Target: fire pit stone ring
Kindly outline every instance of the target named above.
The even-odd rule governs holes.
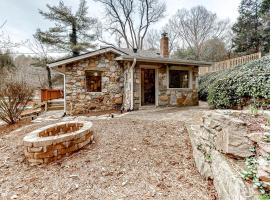
[[[77,151],[89,143],[91,143],[93,140],[92,122],[86,121],[71,121],[69,122],[62,122],[47,126],[36,130],[26,135],[23,140],[24,149],[24,153],[28,161],[33,164],[40,164],[49,163],[62,158],[62,157],[67,156]]]

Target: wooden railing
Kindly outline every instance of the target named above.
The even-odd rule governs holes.
[[[63,90],[57,89],[41,89],[41,102],[42,102],[55,99],[59,99],[64,97]]]
[[[231,59],[219,62],[214,63],[212,66],[208,67],[200,67],[199,71],[199,75],[203,75],[209,73],[218,71],[231,68],[241,64],[244,64],[251,61],[261,58],[261,52],[260,52],[253,54],[244,56]]]

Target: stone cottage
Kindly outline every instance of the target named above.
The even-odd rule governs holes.
[[[175,59],[169,57],[169,39],[166,34],[163,34],[160,43],[160,51],[149,50],[125,49],[121,48],[107,47],[80,55],[75,57],[71,57],[56,61],[47,65],[52,69],[64,75],[64,80],[65,112],[72,115],[77,114],[88,113],[92,111],[96,111],[120,109],[127,110],[137,110],[146,105],[163,106],[194,106],[198,105],[198,73],[199,67],[206,67],[212,64],[207,62]]]

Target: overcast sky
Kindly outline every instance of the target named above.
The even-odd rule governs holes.
[[[51,25],[38,14],[38,9],[46,9],[46,4],[58,4],[58,0],[0,0],[0,24],[7,20],[4,30],[8,33],[13,41],[19,41],[23,40],[30,39],[37,28],[46,29]],[[241,0],[175,0],[166,0],[167,8],[166,17],[159,23],[154,26],[160,27],[165,24],[169,17],[175,13],[177,9],[186,8],[190,8],[194,6],[201,5],[205,6],[209,10],[217,14],[219,18],[229,18],[233,22],[235,21],[238,15],[238,7]],[[89,16],[100,18],[104,16],[102,8],[99,3],[97,3],[93,0],[88,0],[89,12]],[[65,4],[71,6],[75,11],[80,0],[64,0]]]

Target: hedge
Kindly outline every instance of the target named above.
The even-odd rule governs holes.
[[[200,78],[199,83],[199,96],[201,100],[208,100],[209,105],[215,108],[232,108],[246,105],[253,101],[257,101],[264,102],[268,104],[270,101],[270,56],[266,56],[262,58],[242,65],[240,65],[230,69],[205,75]]]

